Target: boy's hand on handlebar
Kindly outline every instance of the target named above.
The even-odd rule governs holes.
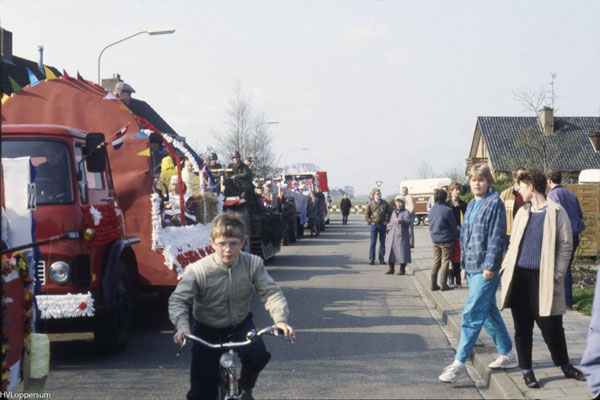
[[[292,339],[295,339],[296,337],[294,329],[289,325],[286,323],[282,322],[278,322],[274,324],[276,325],[275,326],[282,331],[283,331],[284,335]]]
[[[182,328],[175,333],[173,338],[175,344],[182,345],[183,343],[183,335],[186,334],[191,334],[191,332],[189,328]]]

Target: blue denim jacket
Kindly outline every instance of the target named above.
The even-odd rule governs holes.
[[[475,200],[471,200],[466,210],[461,231],[461,269],[465,269],[469,273],[480,273],[484,270],[489,270],[497,273],[499,271],[504,253],[506,238],[506,213],[504,205],[499,196],[499,192],[492,187],[481,201],[482,203],[476,211],[470,223],[470,216]]]

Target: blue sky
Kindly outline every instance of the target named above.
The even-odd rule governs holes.
[[[110,48],[102,56],[101,70],[103,78],[117,73],[137,90],[134,96],[151,104],[177,132],[200,150],[215,143],[214,137],[226,131],[227,108],[237,80],[245,94],[251,96],[254,109],[264,112],[267,120],[280,122],[271,126],[274,151],[283,159],[285,154],[301,146],[311,150],[288,153],[288,163],[311,162],[328,171],[330,186],[352,186],[364,194],[382,179],[384,196],[396,193],[400,180],[416,178],[419,166],[425,161],[437,174],[465,164],[478,115],[530,115],[514,98],[513,92],[526,89],[549,90],[550,73],[555,73],[557,115],[600,116],[600,1],[450,1],[352,0],[158,1],[84,1],[64,0],[59,2],[0,0],[0,25],[13,33],[13,54],[37,61],[39,44],[44,46],[46,63],[96,81],[98,55],[104,46],[139,31],[166,28],[177,29],[174,35],[156,36],[141,35]]]

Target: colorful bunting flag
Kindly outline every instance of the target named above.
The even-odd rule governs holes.
[[[145,156],[149,157],[151,156],[150,152],[150,148],[146,148],[146,149],[136,154],[140,156]]]
[[[118,99],[113,93],[109,92],[108,92],[106,96],[102,99],[105,100],[118,100]]]
[[[63,69],[63,76],[68,79],[72,79],[71,78],[65,69]]]
[[[3,104],[10,99],[10,96],[5,93],[2,94],[1,104]]]
[[[142,131],[141,131],[138,133],[131,137],[134,138],[146,138],[149,136],[147,135]]]
[[[28,72],[30,82],[30,86],[33,87],[40,83],[38,79],[28,67],[26,67],[26,68]]]
[[[125,126],[119,131],[114,135],[113,134],[114,138],[112,141],[112,145],[115,150],[119,150],[126,138],[125,134],[128,128],[129,124],[129,123]]]
[[[46,66],[44,66],[44,69],[47,81],[48,80],[57,79],[56,75]]]
[[[14,93],[16,94],[21,92],[22,91],[23,91],[22,87],[11,77],[9,75],[9,80]]]
[[[77,80],[81,81],[85,81],[83,77],[80,75],[79,71],[77,71]]]

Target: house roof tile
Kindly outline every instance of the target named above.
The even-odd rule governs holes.
[[[600,131],[600,117],[554,117],[554,124],[555,133],[551,135],[544,135],[536,117],[478,117],[477,122],[488,150],[490,161],[496,171],[510,171],[518,167],[536,166],[540,168],[544,167],[544,159],[548,168],[554,168],[563,171],[578,171],[591,168],[600,168],[600,152],[595,151],[587,133]]]

